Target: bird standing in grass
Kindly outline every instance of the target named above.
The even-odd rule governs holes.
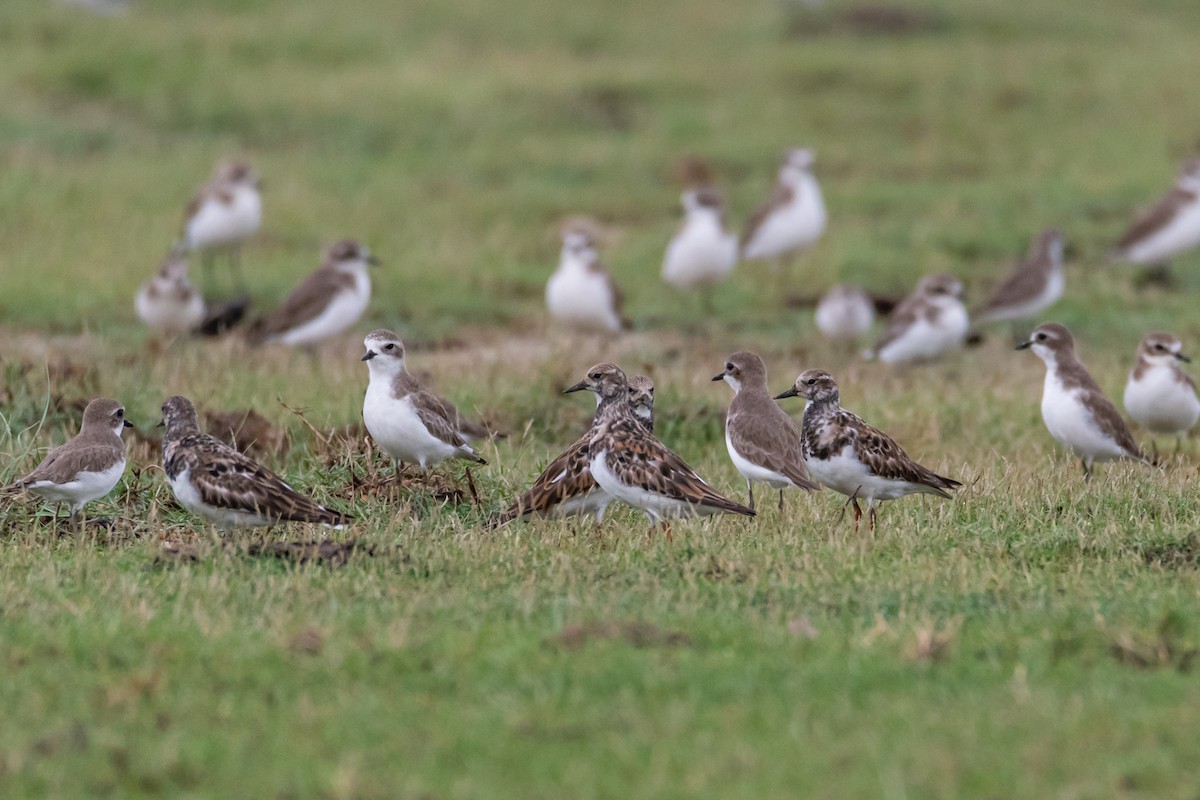
[[[218,163],[209,182],[199,189],[186,208],[183,236],[178,245],[186,252],[201,252],[210,289],[212,282],[212,265],[216,253],[225,253],[234,272],[237,287],[243,290],[245,285],[241,267],[241,246],[260,229],[262,218],[261,180],[247,163],[239,161],[223,161]]]
[[[1179,367],[1179,363],[1189,363],[1191,359],[1182,353],[1182,344],[1177,337],[1166,333],[1151,333],[1144,338],[1138,347],[1136,365],[1129,375],[1123,397],[1125,408],[1133,420],[1152,434],[1174,435],[1177,440],[1177,451],[1182,445],[1182,438],[1200,420],[1200,402],[1193,379]]]

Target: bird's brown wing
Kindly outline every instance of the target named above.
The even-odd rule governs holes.
[[[1102,433],[1112,439],[1131,457],[1145,461],[1145,457],[1129,429],[1124,419],[1114,405],[1098,388],[1091,391],[1084,391],[1080,395],[1085,406],[1090,411],[1097,426]]]
[[[491,522],[494,527],[499,527],[518,518],[532,514],[542,515],[551,513],[557,508],[572,499],[583,497],[592,492],[601,490],[591,475],[588,456],[590,432],[579,439],[549,464],[528,489],[510,505],[508,509]]]
[[[23,487],[42,481],[60,484],[71,482],[80,471],[99,471],[105,467],[95,468],[97,464],[111,464],[124,456],[124,449],[114,444],[90,444],[82,445],[69,442],[51,450],[40,464],[27,475],[15,482],[14,486]]]
[[[744,249],[752,240],[768,217],[777,209],[791,202],[795,194],[791,187],[781,184],[777,184],[770,198],[753,212],[747,221],[739,246]]]
[[[459,454],[462,458],[486,464],[484,460],[470,451],[452,418],[448,416],[445,402],[434,393],[424,388],[418,388],[407,395],[413,408],[430,434],[453,447],[460,448]]]
[[[914,461],[905,452],[891,437],[848,412],[842,411],[843,418],[838,421],[854,432],[853,443],[857,457],[875,474],[888,479],[904,481],[927,486],[935,493],[943,497],[950,497],[945,490],[952,490],[962,486],[960,482],[937,474]]]
[[[335,269],[323,267],[312,273],[287,296],[282,305],[273,312],[255,323],[250,335],[252,341],[259,342],[292,329],[319,316],[338,292],[354,288],[354,277]]]
[[[1196,194],[1174,186],[1152,207],[1136,218],[1116,244],[1117,250],[1125,250],[1140,241],[1153,235],[1170,223],[1181,208],[1198,199]]]
[[[766,416],[761,414],[747,415],[734,424],[731,418],[729,426],[729,438],[735,450],[750,462],[784,475],[798,487],[810,491],[819,489],[820,485],[810,479],[804,460],[800,434],[791,418],[780,410],[780,414]]]
[[[894,309],[887,319],[885,331],[873,348],[876,353],[903,335],[911,325],[915,323],[924,310],[925,305],[923,296],[910,296]]]

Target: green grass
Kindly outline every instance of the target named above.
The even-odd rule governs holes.
[[[831,216],[830,232],[802,264],[809,295],[841,277],[899,294],[929,270],[954,271],[976,299],[1043,226],[1061,226],[1072,248],[1067,296],[1052,315],[1075,330],[1085,362],[1114,398],[1142,332],[1166,328],[1199,350],[1200,254],[1178,260],[1179,292],[1140,292],[1102,257],[1135,209],[1156,197],[1200,140],[1192,89],[1200,8],[1188,0],[918,3],[923,29],[888,36],[851,30],[837,1],[816,12],[796,2],[536,3],[440,2],[137,2],[129,15],[103,19],[39,0],[0,3],[0,414],[0,483],[7,483],[78,427],[78,403],[98,393],[120,398],[146,430],[167,394],[186,393],[207,410],[255,408],[286,431],[292,448],[269,463],[305,489],[360,516],[351,532],[376,549],[336,568],[251,557],[252,533],[219,542],[171,502],[151,439],[136,438],[125,483],[93,510],[118,520],[111,534],[71,536],[25,496],[0,503],[0,797],[574,797],[1197,798],[1200,689],[1192,669],[1200,639],[1200,517],[1195,440],[1163,470],[1109,465],[1089,485],[1051,442],[1038,417],[1041,363],[1008,347],[1005,332],[940,365],[898,372],[828,350],[805,315],[783,308],[758,266],[740,267],[701,333],[687,302],[658,283],[662,249],[675,224],[675,163],[687,151],[711,157],[738,221],[765,195],[784,146],[813,145]],[[640,517],[618,511],[603,525],[545,521],[488,534],[479,526],[586,424],[589,401],[557,394],[602,358],[654,375],[661,435],[724,492],[745,492],[725,455],[720,421],[729,390],[707,380],[739,348],[762,353],[780,390],[804,367],[826,366],[842,379],[844,403],[896,436],[912,455],[968,484],[953,502],[914,497],[884,506],[876,535],[853,534],[834,494],[789,498],[786,515],[677,523],[674,542],[647,541]],[[481,504],[353,488],[390,474],[356,437],[325,444],[317,435],[358,421],[365,374],[353,334],[317,354],[247,350],[234,340],[149,347],[132,313],[132,294],[176,236],[184,203],[218,157],[245,154],[266,178],[266,227],[244,254],[254,296],[267,306],[315,264],[321,244],[359,236],[384,259],[366,329],[395,326],[413,346],[412,363],[449,395],[513,433],[483,450],[491,465],[472,473]],[[638,332],[617,342],[557,339],[544,331],[540,299],[562,217],[594,213],[612,234],[604,257],[625,289]]]

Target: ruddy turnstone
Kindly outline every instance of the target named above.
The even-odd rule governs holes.
[[[362,357],[369,367],[369,382],[364,398],[363,415],[366,428],[377,445],[396,461],[418,464],[422,471],[452,457],[483,464],[488,463],[474,452],[462,434],[460,414],[450,403],[421,385],[407,370],[404,344],[394,332],[379,328],[364,338],[365,353]]]
[[[629,387],[625,373],[613,364],[600,364],[589,369],[585,378],[565,391],[591,391],[603,402],[613,403],[612,413],[603,417],[593,429],[589,445],[589,466],[593,477],[601,488],[616,498],[644,512],[653,526],[661,522],[670,538],[669,517],[730,513],[754,516],[754,511],[718,494],[688,465],[654,436],[629,410]]]
[[[1175,435],[1180,445],[1182,438],[1200,419],[1200,404],[1193,379],[1179,367],[1179,362],[1189,363],[1191,359],[1183,354],[1180,339],[1166,333],[1151,333],[1144,338],[1138,347],[1136,364],[1129,376],[1124,392],[1124,405],[1130,417],[1138,424],[1153,434]]]
[[[872,299],[858,287],[844,284],[835,286],[819,299],[815,313],[817,329],[827,338],[835,342],[842,342],[852,344],[863,338],[870,330],[875,318],[875,308]]]
[[[140,286],[135,297],[135,309],[138,316],[152,331],[164,335],[180,335],[190,333],[198,329],[205,317],[206,307],[200,292],[191,284],[188,274],[188,262],[183,258],[173,254],[161,263],[154,276]]]
[[[597,230],[595,224],[586,219],[573,219],[564,225],[562,232],[562,246],[559,265],[548,281],[546,288],[546,303],[551,316],[565,325],[583,330],[618,332],[629,326],[622,314],[623,297],[612,277],[599,261],[596,249]]]
[[[676,233],[667,245],[662,270],[662,278],[668,284],[684,290],[709,286],[726,278],[732,271],[738,259],[738,240],[736,235],[726,231],[723,200],[716,188],[710,185],[700,185],[683,191],[681,201],[684,212],[684,219]],[[706,290],[704,296],[706,304],[711,302],[711,294]]]
[[[124,406],[108,398],[97,398],[90,401],[85,408],[80,431],[74,438],[51,450],[37,468],[10,485],[8,489],[26,490],[45,500],[69,504],[71,524],[77,524],[85,505],[110,493],[121,478],[126,466],[126,450],[121,435],[124,428],[133,426],[125,417]]]
[[[962,283],[951,275],[937,274],[922,278],[913,292],[889,316],[885,332],[874,348],[872,355],[885,363],[898,363],[931,360],[962,346],[969,328],[968,312],[961,301]]]
[[[195,408],[189,400],[180,396],[172,396],[163,403],[163,467],[175,497],[183,507],[208,519],[223,529],[245,526],[265,526],[291,521],[313,523],[341,529],[352,520],[351,516],[321,506],[309,497],[298,492],[271,471],[222,441],[199,430]]]
[[[591,474],[589,460],[589,446],[593,431],[611,414],[632,412],[648,429],[652,431],[653,383],[647,376],[636,376],[630,380],[629,391],[630,403],[623,407],[598,397],[597,409],[590,428],[566,450],[549,464],[528,489],[505,511],[490,522],[490,527],[500,527],[516,519],[532,516],[557,517],[576,515],[592,515],[601,522],[605,509],[615,498],[599,487]]]
[[[346,330],[357,322],[368,306],[371,294],[370,266],[379,263],[366,247],[353,240],[342,240],[326,249],[321,265],[294,289],[277,310],[255,323],[249,334],[251,343],[277,343],[295,346],[312,346]]]
[[[653,409],[654,399],[654,383],[648,376],[636,375],[628,378],[630,397],[630,405],[634,414],[645,426],[651,433],[654,429]]]
[[[827,215],[820,188],[812,172],[814,152],[807,148],[793,148],[786,152],[772,196],[750,216],[741,240],[741,255],[748,260],[788,260],[817,241],[826,227]]]
[[[1075,354],[1073,337],[1064,326],[1056,323],[1044,323],[1035,328],[1028,340],[1017,346],[1018,351],[1029,348],[1045,363],[1046,371],[1041,409],[1044,422],[1053,438],[1080,457],[1086,477],[1090,479],[1093,462],[1129,458],[1145,462],[1145,458],[1117,409],[1106,397]]]
[[[971,319],[978,324],[1007,320],[1011,321],[1024,320],[1038,316],[1061,298],[1065,287],[1065,271],[1063,261],[1064,239],[1059,231],[1051,229],[1039,233],[1034,239],[1024,260],[1020,262],[1008,277],[994,289],[986,302],[971,312]]]
[[[1136,218],[1117,243],[1113,254],[1118,258],[1139,265],[1156,266],[1164,265],[1173,258],[1200,245],[1200,157],[1186,162],[1173,187],[1151,208]]]
[[[779,510],[783,509],[783,490],[792,487],[812,491],[821,487],[810,479],[805,464],[800,431],[790,417],[769,394],[766,368],[761,358],[752,352],[740,351],[729,356],[721,373],[713,377],[713,381],[724,381],[733,389],[735,396],[727,413],[725,435],[727,449],[736,469],[746,481],[749,495],[748,507],[754,510],[753,482],[761,482],[779,491]]]
[[[808,400],[802,420],[802,439],[804,458],[810,475],[822,484],[848,497],[854,508],[856,530],[862,514],[858,499],[867,501],[870,529],[876,528],[876,503],[916,493],[932,494],[944,498],[961,486],[960,482],[937,474],[916,462],[889,436],[840,406],[838,383],[830,373],[816,368],[801,373],[791,388],[777,395],[776,399],[799,396]]]
[[[193,197],[186,210],[183,235],[180,245],[188,251],[201,251],[206,268],[210,267],[214,252],[226,252],[235,271],[235,277],[240,287],[244,284],[240,266],[240,248],[243,242],[257,232],[262,222],[261,181],[249,164],[238,161],[224,161],[217,164],[212,177]]]

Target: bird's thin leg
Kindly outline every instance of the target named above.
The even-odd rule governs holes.
[[[784,498],[783,489],[779,489],[779,500],[778,507],[780,512],[782,513],[784,509]]]
[[[1157,465],[1159,460],[1159,453],[1157,445],[1157,439],[1152,437],[1151,441],[1152,451],[1152,463]]]
[[[1176,438],[1176,455],[1181,454],[1183,449],[1183,434],[1178,434]]]
[[[1090,481],[1092,474],[1092,470],[1091,466],[1086,458],[1080,460],[1083,468],[1085,481]]]
[[[670,522],[668,520],[664,519],[661,524],[664,531],[665,537],[669,545],[673,542],[672,537],[672,530]]]
[[[854,513],[854,532],[857,533],[859,529],[859,525],[862,515],[862,510],[856,498],[852,498]]]
[[[753,486],[751,481],[747,477],[746,481],[749,495],[749,499],[748,506],[750,510],[755,510],[755,504],[753,492]]]
[[[872,533],[874,533],[876,526],[876,509],[873,504],[869,504],[868,508],[869,512],[869,528]]]

